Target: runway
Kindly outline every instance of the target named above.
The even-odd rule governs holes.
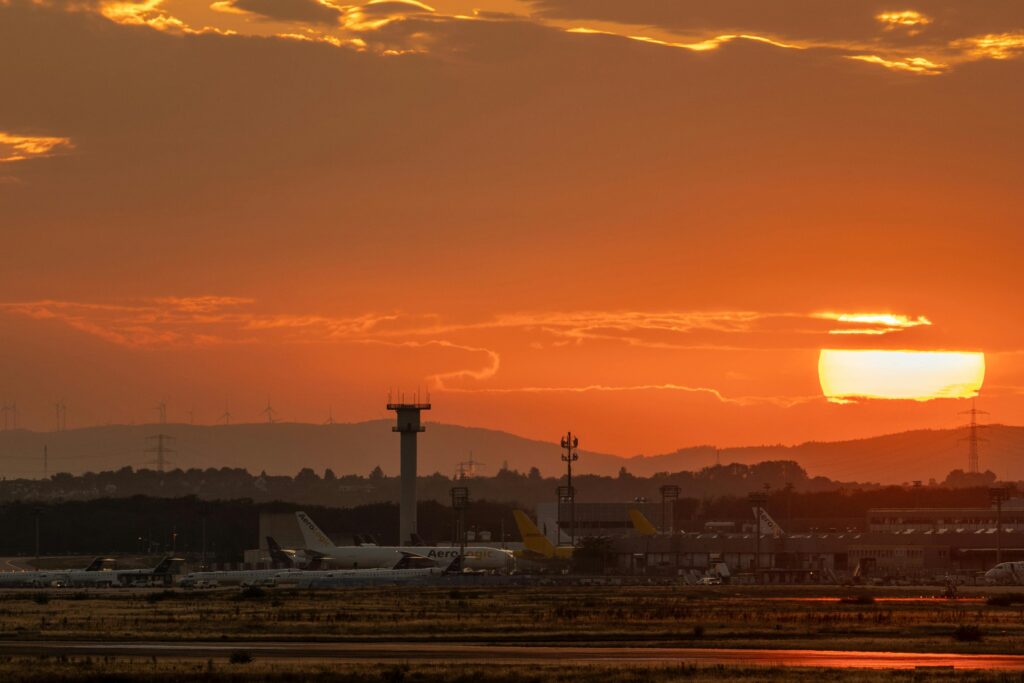
[[[214,642],[104,642],[0,641],[0,655],[40,655],[142,657],[198,659],[225,658],[235,651],[244,650],[255,658],[274,661],[343,660],[353,662],[431,662],[481,664],[498,662],[510,664],[519,663],[633,665],[659,666],[678,664],[752,666],[789,666],[835,668],[889,669],[941,668],[1024,671],[1024,655],[975,655],[853,651],[630,647],[542,646],[388,642],[366,643],[314,643],[222,641]]]

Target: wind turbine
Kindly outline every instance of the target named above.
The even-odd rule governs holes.
[[[55,405],[56,413],[56,431],[64,431],[66,428],[66,417],[67,407],[61,398]]]
[[[272,407],[268,397],[266,408],[260,413],[266,415],[268,423],[273,424],[275,420],[274,416],[276,412]]]
[[[225,404],[225,410],[223,414],[218,419],[223,421],[225,425],[231,425],[231,414],[228,408],[227,401]]]

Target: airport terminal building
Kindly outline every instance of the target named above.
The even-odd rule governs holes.
[[[628,509],[639,509],[656,525],[660,520],[660,504],[577,504],[577,519],[587,519],[588,528],[578,527],[577,536],[608,535],[613,557],[608,560],[617,572],[699,576],[723,564],[731,574],[751,574],[757,569],[765,581],[782,583],[812,581],[831,582],[858,574],[902,578],[934,576],[946,573],[977,573],[992,568],[998,555],[1003,561],[1024,560],[1024,501],[1014,500],[1003,503],[1001,534],[997,532],[996,511],[992,509],[877,509],[869,511],[863,530],[796,533],[754,534],[753,525],[739,522],[706,525],[706,531],[665,533],[644,537],[631,528],[618,535],[594,531],[629,525]],[[551,512],[538,506],[538,521]]]

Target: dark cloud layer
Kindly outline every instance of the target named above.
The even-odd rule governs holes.
[[[340,15],[339,10],[321,3],[316,0],[228,0],[228,4],[232,7],[271,19],[283,21],[306,22],[317,24],[337,24]]]

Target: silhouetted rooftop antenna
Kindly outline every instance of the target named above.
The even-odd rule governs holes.
[[[575,546],[575,492],[572,482],[572,463],[578,460],[578,436],[574,436],[570,431],[561,439],[560,444],[565,453],[561,455],[561,460],[567,464],[567,486],[559,488],[559,503],[569,503],[570,511],[569,533],[571,545]],[[559,540],[561,537],[561,505],[559,505]]]
[[[972,409],[958,413],[970,416],[970,421],[968,425],[969,432],[965,440],[968,442],[968,473],[979,473],[979,462],[978,443],[987,440],[978,436],[978,428],[985,426],[977,424],[977,415],[988,415],[989,413],[977,410],[976,405],[976,399],[972,399]]]

